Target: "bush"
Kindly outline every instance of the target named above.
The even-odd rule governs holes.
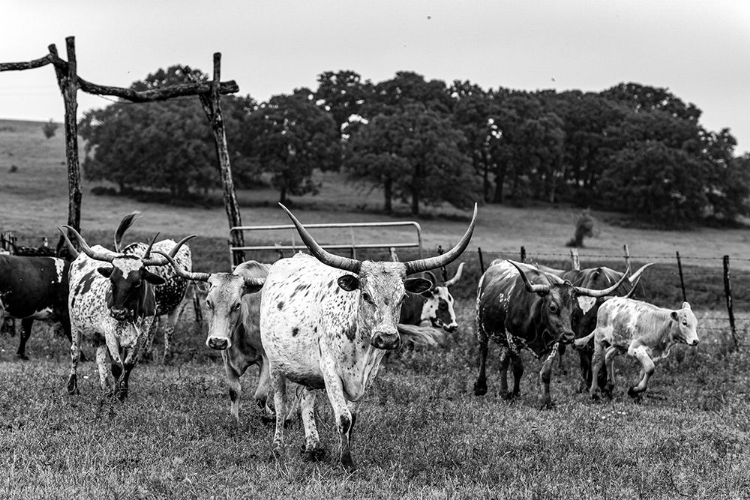
[[[55,136],[56,131],[59,125],[56,122],[55,124],[51,118],[49,121],[42,126],[42,130],[46,138],[49,139]]]

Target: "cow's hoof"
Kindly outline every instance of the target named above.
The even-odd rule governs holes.
[[[356,468],[356,467],[350,455],[349,456],[348,454],[341,457],[341,463],[347,473],[351,473],[355,472]]]
[[[317,447],[310,449],[306,449],[306,445],[304,443],[301,452],[304,461],[309,462],[315,462],[320,461],[324,458],[325,454],[325,449],[321,447]]]
[[[272,458],[277,460],[281,458],[283,454],[283,449],[282,445],[275,443],[274,444],[272,448]]]
[[[552,410],[556,406],[554,402],[550,401],[544,401],[540,406],[540,410]]]
[[[599,392],[594,392],[590,393],[590,396],[593,401],[599,401],[601,397],[600,396]]]
[[[635,387],[630,387],[627,392],[628,396],[632,398],[635,402],[640,402],[642,398],[642,393],[635,390]]]
[[[474,392],[475,396],[482,396],[486,394],[487,392],[487,388],[486,383],[482,382],[476,382],[474,385]]]
[[[270,425],[274,425],[276,421],[276,419],[275,415],[262,415],[261,417],[261,421],[263,424]]]
[[[502,394],[501,397],[504,400],[511,402],[515,401],[520,395],[520,393],[516,392],[507,392],[509,393]]]
[[[16,355],[16,359],[24,361],[29,361],[29,358],[23,353],[17,353]]]

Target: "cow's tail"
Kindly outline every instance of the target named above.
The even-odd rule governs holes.
[[[580,351],[585,351],[593,339],[595,332],[595,331],[586,336],[578,339],[574,340],[573,344],[573,348]]]
[[[398,324],[397,328],[402,340],[402,343],[407,340],[419,344],[434,346],[440,345],[443,341],[443,335],[441,331],[431,327],[426,327],[404,324]]]
[[[136,218],[140,213],[139,211],[134,211],[134,212],[124,217],[121,222],[115,233],[114,238],[114,248],[115,252],[120,252],[120,245],[125,232],[132,226]]]

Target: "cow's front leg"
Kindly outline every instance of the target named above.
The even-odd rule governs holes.
[[[477,337],[479,348],[479,372],[478,377],[474,384],[474,394],[477,396],[485,395],[487,391],[486,376],[486,362],[488,354],[488,338],[485,332],[477,325]]]
[[[553,345],[552,350],[543,363],[540,373],[540,381],[542,389],[541,408],[544,409],[548,409],[552,407],[552,403],[550,393],[550,384],[553,362],[558,353],[559,346],[559,342],[555,342]]]
[[[21,333],[19,342],[19,346],[16,355],[17,359],[25,360],[29,359],[25,352],[26,348],[26,344],[30,336],[34,320],[33,318],[26,318],[21,321]]]
[[[268,402],[269,392],[271,389],[269,367],[268,359],[263,355],[258,363],[259,367],[259,380],[254,395],[254,399],[257,405],[264,410],[267,415],[272,415]]]
[[[333,364],[322,362],[322,370],[325,382],[326,391],[333,410],[337,428],[339,432],[341,445],[340,462],[348,472],[354,471],[355,466],[351,456],[350,441],[351,433],[354,422],[352,414],[348,407],[346,398],[344,397],[342,381],[336,373]],[[279,411],[277,407],[277,420]]]
[[[77,385],[77,367],[79,360],[80,353],[81,331],[76,328],[76,332],[71,343],[70,349],[71,361],[71,365],[68,383],[67,384],[67,391],[69,395],[76,395],[80,394]]]
[[[284,416],[286,405],[286,379],[284,375],[278,371],[271,369],[271,382],[274,393],[274,404],[276,415],[276,423],[273,444],[273,453],[276,457],[280,457],[283,451],[284,425]]]
[[[242,388],[240,380],[240,375],[231,365],[226,351],[222,351],[222,356],[224,360],[224,364],[228,389],[230,400],[230,412],[238,424],[240,423],[239,413],[240,403],[240,399],[242,392]]]
[[[642,376],[639,382],[636,386],[629,388],[628,393],[629,396],[634,398],[638,396],[647,389],[648,381],[653,374],[655,369],[654,363],[648,354],[645,346],[641,346],[634,348],[630,347],[628,354],[636,358],[642,364]]]
[[[118,378],[121,371],[120,367],[113,362],[111,364],[111,369],[112,375],[110,375],[108,368],[109,363],[108,350],[106,345],[102,343],[97,343],[95,346],[95,352],[97,368],[99,375],[101,389],[103,394],[108,397],[112,396],[114,389],[116,379]],[[112,378],[114,375],[114,381]]]
[[[305,434],[305,441],[302,452],[304,461],[316,461],[323,457],[325,451],[320,445],[320,441],[315,418],[315,394],[313,390],[307,388],[303,388],[299,397],[301,409],[301,413]]]

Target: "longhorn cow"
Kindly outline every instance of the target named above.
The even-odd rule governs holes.
[[[476,395],[486,395],[486,363],[489,339],[495,340],[501,347],[500,363],[501,393],[505,399],[516,398],[520,393],[520,382],[523,372],[523,363],[520,354],[521,349],[526,348],[538,359],[544,358],[540,375],[542,408],[551,407],[549,388],[552,364],[561,343],[571,343],[575,337],[570,318],[576,303],[609,295],[625,281],[625,276],[613,286],[603,290],[595,290],[577,286],[555,275],[542,272],[533,266],[506,260],[495,260],[479,280],[476,307],[476,333],[479,344],[479,374],[473,388]],[[508,393],[507,372],[510,362],[513,367],[514,383],[512,392]]]
[[[320,246],[290,211],[283,206],[313,257],[302,254],[278,261],[271,266],[261,295],[260,324],[262,342],[269,360],[276,415],[276,426],[273,444],[274,455],[282,453],[287,379],[303,386],[301,397],[302,418],[305,430],[304,459],[316,459],[322,451],[315,422],[314,389],[325,389],[332,407],[341,446],[339,460],[348,471],[354,468],[350,443],[352,430],[356,420],[356,406],[375,377],[385,353],[399,346],[408,331],[400,331],[397,325],[406,291],[420,294],[431,287],[429,280],[407,276],[446,265],[459,257],[468,245],[476,223],[476,205],[469,229],[456,246],[441,256],[407,262],[389,262],[361,261],[331,254]]]
[[[448,332],[454,332],[458,327],[454,306],[454,299],[450,292],[449,288],[457,283],[461,279],[464,263],[461,263],[454,277],[440,285],[434,274],[429,271],[413,276],[428,279],[433,285],[431,289],[420,294],[407,293],[401,309],[399,324],[418,325],[425,321],[430,321],[433,327],[442,328]],[[394,262],[399,261],[394,249],[391,249],[391,257]]]
[[[30,336],[34,320],[40,320],[60,322],[67,338],[71,339],[70,319],[68,312],[68,271],[70,263],[58,258],[50,257],[33,257],[10,255],[0,255],[0,325],[3,321],[3,317],[21,319],[21,333],[19,345],[16,355],[19,359],[28,360],[25,351],[26,343]]]
[[[580,348],[593,341],[594,347],[590,392],[591,398],[598,399],[600,390],[597,374],[603,365],[607,363],[607,392],[612,392],[615,383],[613,365],[614,357],[624,352],[638,360],[642,366],[638,385],[629,388],[628,395],[635,398],[647,389],[647,384],[655,369],[654,362],[666,358],[672,346],[677,343],[684,343],[691,346],[698,346],[699,340],[696,332],[697,320],[688,302],[684,302],[679,310],[664,309],[645,302],[619,297],[607,301],[600,307],[595,330],[586,337],[575,341],[574,346]]]
[[[67,388],[70,395],[78,394],[77,379],[77,367],[82,336],[88,337],[96,349],[96,360],[103,392],[108,395],[115,395],[122,400],[128,396],[128,378],[137,361],[156,313],[155,287],[164,284],[165,279],[146,269],[151,266],[164,266],[167,260],[150,256],[156,235],[151,241],[143,257],[110,251],[98,245],[90,247],[79,233],[69,226],[62,226],[75,236],[82,250],[71,263],[69,281],[69,306],[71,326],[74,333],[71,345],[71,367]],[[59,228],[71,252],[77,254],[65,231]],[[170,253],[173,257],[187,239],[183,239],[180,243],[174,245]],[[111,362],[111,379],[107,365],[108,358]]]
[[[260,303],[260,297],[257,293],[263,287],[270,265],[251,261],[245,262],[236,267],[232,273],[208,273],[185,271],[168,255],[161,252],[157,252],[164,256],[172,265],[178,276],[184,279],[206,283],[208,287],[205,303],[207,308],[208,332],[206,344],[209,348],[221,351],[224,364],[231,405],[230,412],[239,424],[239,399],[242,391],[240,378],[250,366],[258,365],[260,370],[259,382],[254,396],[256,403],[267,410],[267,395],[270,387],[269,378],[269,364],[261,340],[258,322]]]
[[[167,362],[172,357],[172,341],[176,323],[179,317],[180,305],[184,298],[188,287],[188,280],[178,275],[173,266],[157,266],[149,270],[164,280],[164,285],[157,287],[155,292],[156,310],[156,318],[149,330],[145,352],[149,352],[158,326],[163,325],[163,339],[164,345],[163,362]],[[142,242],[134,242],[121,249],[120,245],[125,232],[133,223],[139,212],[136,211],[124,218],[115,234],[114,243],[115,252],[121,252],[126,255],[142,257],[146,254],[148,245]],[[192,270],[191,250],[186,244],[175,254],[174,259],[180,268],[188,272]],[[158,253],[169,253],[175,245],[174,240],[163,240],[153,244],[152,251]],[[160,321],[161,316],[167,316],[166,321]]]

